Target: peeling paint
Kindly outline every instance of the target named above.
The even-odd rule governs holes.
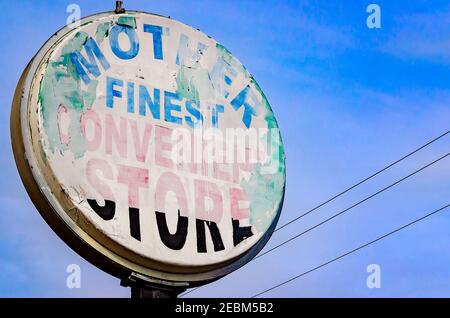
[[[173,164],[162,154],[169,151],[162,138],[170,139],[170,133],[177,128],[192,130],[211,127],[224,131],[228,128],[241,129],[277,129],[278,125],[268,100],[257,83],[245,68],[225,47],[198,31],[167,19],[142,17],[137,14],[132,16],[112,16],[81,27],[79,31],[71,33],[48,58],[42,69],[38,100],[42,125],[41,158],[49,164],[73,202],[77,222],[92,223],[96,230],[113,239],[134,253],[163,262],[192,266],[214,264],[239,256],[256,244],[277,218],[281,207],[285,183],[285,158],[280,136],[270,139],[272,152],[270,156],[277,169],[268,174],[266,163],[253,163],[244,168],[230,163],[230,176],[218,177],[216,168],[189,169]],[[160,225],[166,221],[164,212],[182,225],[189,217],[206,226],[217,226],[217,233],[213,227],[201,234],[199,225],[188,221],[184,234],[192,237],[177,245],[171,245],[174,239]],[[141,230],[139,221],[131,220],[132,213],[137,214],[153,227],[151,231],[147,228]],[[129,46],[118,40],[118,34],[128,37]],[[166,200],[168,188],[177,196]],[[242,202],[248,202],[248,209],[240,208]],[[208,196],[213,203],[205,203]],[[153,45],[143,41],[153,41]]]
[[[222,44],[216,43],[216,48],[219,55],[228,65],[235,67],[237,71],[245,75],[246,78],[250,78],[250,75],[244,66],[240,63],[236,61],[236,60],[229,50],[225,48]]]
[[[208,70],[204,69],[200,69],[190,68],[182,66],[178,72],[176,78],[177,88],[177,92],[180,97],[195,101],[204,100],[214,97],[214,89],[210,79]]]
[[[126,16],[122,16],[118,18],[117,24],[120,25],[127,26],[135,29],[137,28],[136,21],[135,17]]]
[[[285,178],[284,175],[284,164],[280,169],[280,173],[268,175],[261,172],[261,164],[257,164],[254,171],[248,181],[244,179],[241,181],[241,185],[250,201],[250,224],[254,225],[260,233],[266,232],[277,212],[277,207],[283,194]]]
[[[80,51],[82,47],[86,42],[89,35],[83,32],[79,32],[62,48],[60,57],[56,60],[48,63],[44,76],[42,79],[39,91],[39,101],[41,105],[41,109],[43,124],[47,132],[49,147],[52,152],[70,149],[76,158],[82,157],[85,152],[84,141],[81,134],[79,122],[82,112],[85,107],[90,107],[95,99],[95,92],[97,83],[93,81],[87,90],[82,90],[79,77],[75,70],[70,58],[70,54],[75,51]],[[69,114],[72,118],[70,128],[70,142],[67,146],[61,142],[57,122],[57,114],[60,101],[63,101],[63,105],[68,109]]]
[[[111,26],[111,22],[108,21],[108,22],[103,23],[98,26],[95,34],[95,38],[98,44],[101,44],[106,37],[108,37],[109,33],[109,30]]]

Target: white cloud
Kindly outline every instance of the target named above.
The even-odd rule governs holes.
[[[398,25],[386,42],[380,47],[382,51],[401,58],[407,58],[422,59],[440,63],[450,64],[450,10],[444,12],[421,14],[416,14],[402,17],[397,20]]]

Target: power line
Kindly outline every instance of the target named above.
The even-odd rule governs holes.
[[[321,222],[292,237],[275,246],[263,253],[258,255],[249,262],[251,262],[259,258],[264,256],[269,253],[294,240],[317,228],[343,214],[365,202],[382,193],[409,178],[431,166],[442,160],[450,155],[450,153],[448,153],[418,169],[413,172],[376,192],[368,196],[347,208],[335,214]],[[187,295],[202,287],[201,286],[188,291],[187,291],[179,296],[182,297]]]
[[[404,160],[423,149],[450,133],[450,129],[448,131],[422,145],[399,159],[391,163],[374,173],[339,193],[329,199],[300,215],[280,226],[273,231],[276,232],[300,219],[327,204],[362,184],[368,181],[388,169]]]
[[[450,130],[449,130],[434,138],[417,148],[405,155],[399,159],[389,164],[367,177],[351,186],[318,205],[300,215],[275,229],[274,232],[278,231],[287,226],[293,223],[323,206],[333,201],[348,192],[378,175],[395,165],[406,159],[416,153],[449,134]],[[185,292],[179,296],[182,297],[187,295],[195,291],[201,287],[203,286],[200,286]],[[255,259],[260,257],[265,254],[266,254],[274,249],[272,249],[262,254],[257,256]],[[357,205],[361,204],[363,202],[359,202]],[[308,229],[308,233],[309,231],[312,229]],[[414,174],[418,172],[417,170]],[[400,182],[404,180],[398,181]],[[278,248],[279,246],[274,248]],[[329,220],[325,221],[328,222]]]
[[[252,260],[255,260],[279,248],[280,247],[317,228],[339,216],[345,213],[361,204],[382,193],[409,178],[429,167],[450,155],[450,153],[448,153],[418,169],[406,176],[400,179],[378,191],[370,195],[347,208],[337,213],[315,225],[296,235],[286,240],[263,253],[257,256]]]
[[[432,216],[449,207],[450,203],[445,206],[440,208],[417,219],[390,232],[383,235],[356,248],[345,253],[339,256],[317,266],[311,269],[293,277],[283,282],[261,292],[251,297],[254,298],[273,290],[297,279],[308,274],[326,266],[343,258],[358,251],[375,243],[402,230],[415,224],[427,218]]]
[[[199,287],[197,287],[187,291],[179,295],[179,298],[183,297],[195,291],[201,287],[203,287],[201,286]]]

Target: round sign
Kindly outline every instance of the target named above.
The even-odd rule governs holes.
[[[283,200],[285,183],[285,158],[277,123],[267,100],[255,80],[231,53],[210,37],[197,30],[169,18],[135,11],[122,14],[104,13],[84,18],[78,27],[67,26],[51,37],[29,64],[22,76],[16,91],[11,120],[13,147],[17,165],[28,192],[39,211],[55,232],[78,253],[101,268],[119,277],[134,273],[165,281],[199,284],[223,276],[245,264],[262,249],[276,226]]]

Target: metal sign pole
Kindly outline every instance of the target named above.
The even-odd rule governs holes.
[[[145,277],[136,273],[132,273],[128,278],[121,280],[121,286],[131,288],[131,298],[158,298],[175,299],[188,288],[188,283],[180,283],[166,282],[152,279],[148,277]]]
[[[165,298],[174,299],[186,289],[180,290],[165,288],[158,287],[138,286],[132,286],[131,289],[131,298],[136,298],[140,299],[145,298]]]

